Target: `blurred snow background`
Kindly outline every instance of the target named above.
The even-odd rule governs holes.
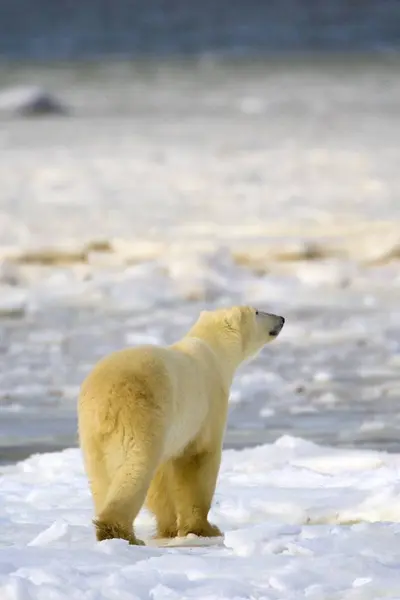
[[[400,282],[399,68],[397,3],[300,2],[254,3],[230,11],[225,3],[174,3],[174,9],[160,3],[137,3],[134,19],[121,2],[108,14],[106,3],[82,3],[72,14],[63,2],[55,9],[42,0],[31,10],[21,1],[0,4],[0,148],[0,461],[11,461],[39,451],[76,445],[76,399],[80,382],[97,359],[122,345],[146,342],[169,343],[183,334],[204,307],[247,302],[284,315],[288,320],[280,339],[240,372],[232,392],[227,445],[239,446],[272,441],[287,433],[325,444],[399,450]]]

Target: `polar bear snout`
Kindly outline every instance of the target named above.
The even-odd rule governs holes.
[[[284,325],[285,321],[284,317],[256,310],[256,317],[262,325],[264,330],[264,332],[267,328],[268,334],[272,339],[278,336]]]
[[[284,325],[285,321],[284,317],[278,316],[274,316],[277,320],[277,322],[269,332],[270,336],[274,337],[278,336]]]

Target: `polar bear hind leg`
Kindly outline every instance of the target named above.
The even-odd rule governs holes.
[[[110,480],[107,471],[103,454],[94,447],[85,453],[84,459],[85,463],[85,468],[88,475],[89,483],[94,505],[95,515],[99,514],[106,500],[110,484]]]
[[[146,507],[155,515],[157,522],[157,538],[173,538],[178,535],[177,520],[177,514],[173,500],[173,496],[171,487],[172,465],[170,460],[159,467],[151,483],[146,500]]]
[[[94,521],[97,540],[101,541],[106,539],[119,538],[127,540],[130,544],[143,545],[142,541],[136,538],[133,527],[133,523],[143,504],[159,459],[158,444],[146,444],[145,448],[133,440],[129,449],[114,472],[104,505]]]

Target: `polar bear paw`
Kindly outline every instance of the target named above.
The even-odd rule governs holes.
[[[101,541],[109,539],[123,539],[127,541],[131,545],[137,545],[141,546],[146,544],[134,535],[133,531],[129,531],[122,527],[118,524],[109,523],[99,520],[95,520],[94,524],[96,528],[96,535],[97,541]]]
[[[195,535],[199,537],[219,537],[223,535],[221,531],[217,526],[205,521],[205,522],[192,525],[188,524],[187,526],[180,527],[178,531],[178,537],[185,537],[190,534]]]

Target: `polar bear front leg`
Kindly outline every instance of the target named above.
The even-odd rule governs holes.
[[[221,449],[216,450],[209,450],[194,454],[188,453],[178,458],[173,460],[171,472],[173,484],[173,498],[177,514],[178,536],[184,537],[189,534],[193,534],[203,537],[214,537],[223,535],[218,527],[208,522],[208,516],[215,490],[221,459]]]

